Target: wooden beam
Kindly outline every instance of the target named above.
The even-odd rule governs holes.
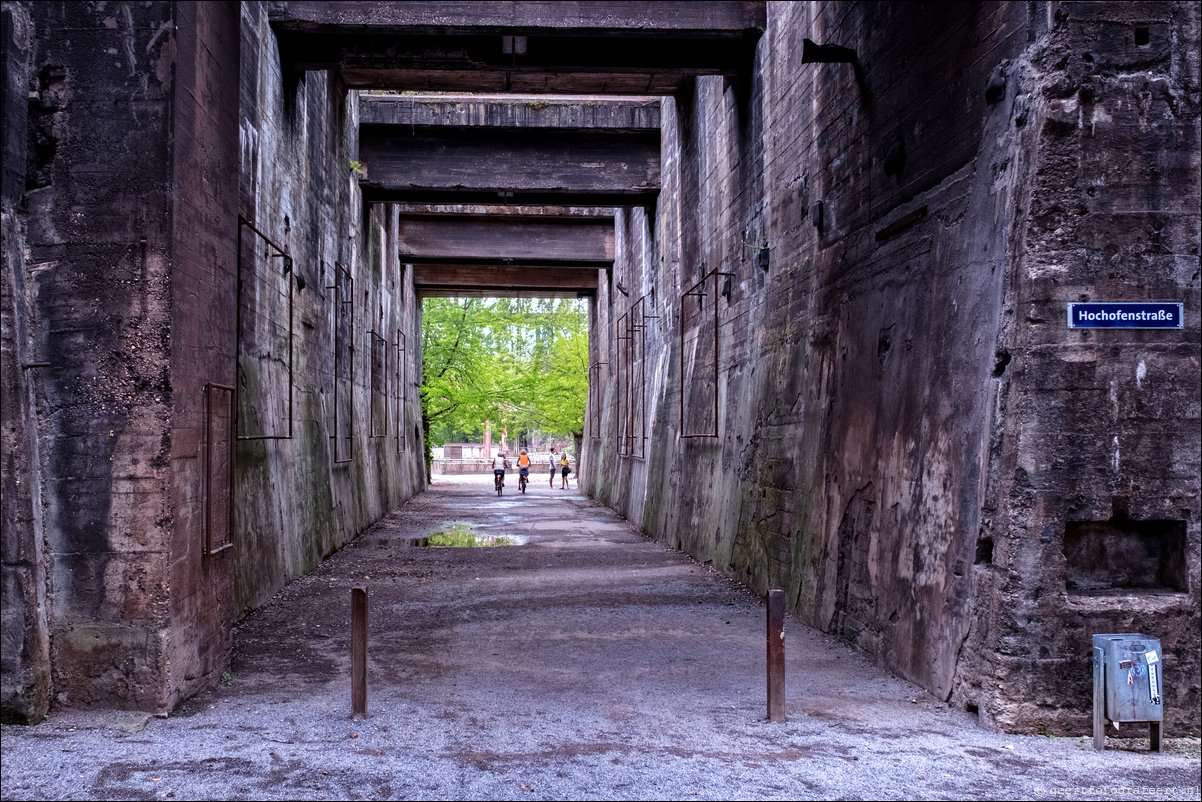
[[[611,206],[651,204],[660,190],[660,148],[658,132],[638,134],[545,129],[503,129],[468,126],[435,128],[371,125],[361,127],[359,157],[368,174],[360,182],[365,199],[373,201],[403,201],[506,200],[518,202]]]
[[[476,215],[400,215],[399,220],[398,253],[403,262],[482,263],[509,262],[537,265],[566,264],[605,266],[612,264],[614,256],[614,230],[612,217],[559,218]]]

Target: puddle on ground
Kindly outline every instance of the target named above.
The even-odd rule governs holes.
[[[455,523],[442,530],[424,537],[392,540],[391,544],[414,547],[457,548],[467,548],[524,545],[529,541],[528,537],[519,535],[493,536],[473,532],[467,524]]]

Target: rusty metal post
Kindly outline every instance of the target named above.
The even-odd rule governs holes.
[[[367,678],[366,674],[367,656],[367,595],[365,587],[352,588],[351,643],[351,679],[352,717],[367,718]]]
[[[785,680],[784,635],[783,628],[784,622],[785,600],[783,589],[773,588],[768,590],[767,603],[767,702],[768,720],[772,722],[785,722]]]

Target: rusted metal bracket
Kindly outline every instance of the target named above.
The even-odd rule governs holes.
[[[262,433],[258,434],[238,434],[240,421],[237,406],[234,411],[234,430],[237,441],[267,440],[290,440],[293,435],[293,395],[294,371],[293,356],[294,346],[292,281],[289,277],[293,267],[293,259],[289,253],[264,232],[242,215],[238,215],[237,249],[238,247],[236,302],[236,342],[235,357],[238,373],[242,372],[240,362],[243,351],[243,295],[244,291],[243,230],[248,229],[264,243],[263,259],[281,258],[285,261],[282,273],[286,284],[287,310],[287,375],[288,379],[287,398],[287,434]]]
[[[679,394],[680,398],[680,437],[685,439],[694,438],[718,438],[718,375],[720,359],[719,340],[719,324],[717,310],[717,299],[720,294],[718,284],[719,277],[733,277],[734,273],[715,270],[706,274],[702,279],[683,293],[680,300],[680,357],[681,361]],[[686,432],[686,398],[685,367],[686,363],[685,350],[685,330],[693,327],[686,325],[685,299],[689,297],[698,297],[698,317],[705,308],[705,298],[713,298],[713,373],[711,383],[713,394],[713,417],[712,426],[707,432]],[[711,292],[705,292],[705,284],[712,279],[715,284]],[[700,319],[696,326],[700,335]],[[729,293],[723,295],[729,302]]]
[[[589,365],[589,398],[591,431],[590,438],[595,439],[601,439],[600,389],[600,367],[609,363],[602,361],[597,361]]]
[[[646,332],[648,319],[658,319],[656,315],[646,315],[646,294],[632,304],[627,312],[618,319],[618,331],[615,338],[618,344],[618,413],[617,417],[618,437],[618,455],[645,459],[648,435],[646,421]]]
[[[369,438],[387,437],[389,433],[388,352],[388,344],[387,339],[370,329],[369,333],[370,347],[370,370],[369,427]],[[383,403],[383,415],[376,415],[376,409],[379,401]],[[377,427],[378,419],[382,419],[382,427]]]
[[[333,460],[335,464],[349,463],[352,459],[349,446],[353,441],[353,431],[354,347],[353,343],[354,323],[353,313],[354,281],[349,271],[340,263],[335,261],[335,268],[334,348],[334,371],[333,426],[331,437],[334,441]],[[340,399],[345,394],[348,413],[346,437],[341,434]],[[347,446],[347,455],[342,457],[342,448]]]
[[[236,409],[235,387],[208,382],[204,389],[205,417],[205,478],[204,482],[205,528],[204,555],[208,556],[232,548],[235,508],[234,502],[235,432],[233,420]],[[214,479],[223,474],[226,480],[224,514],[224,520],[219,523],[214,503],[215,497]],[[224,409],[225,430],[223,438],[218,442],[214,424],[220,409]],[[224,445],[227,465],[222,473],[214,452],[216,447]],[[217,400],[222,395],[226,396],[224,402]]]
[[[396,392],[397,410],[396,414],[397,424],[397,443],[396,454],[402,454],[406,451],[407,429],[407,421],[405,417],[407,409],[407,396],[408,382],[407,371],[408,367],[407,352],[407,343],[405,333],[397,329],[397,340],[394,346],[396,354],[396,364],[394,368],[395,379],[397,386]]]

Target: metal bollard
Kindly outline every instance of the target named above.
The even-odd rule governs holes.
[[[772,722],[785,722],[785,672],[783,627],[784,623],[785,597],[782,589],[774,588],[768,590],[767,603],[767,708],[768,720]]]
[[[365,588],[357,587],[351,590],[351,681],[352,717],[367,718],[367,693],[367,594]]]

